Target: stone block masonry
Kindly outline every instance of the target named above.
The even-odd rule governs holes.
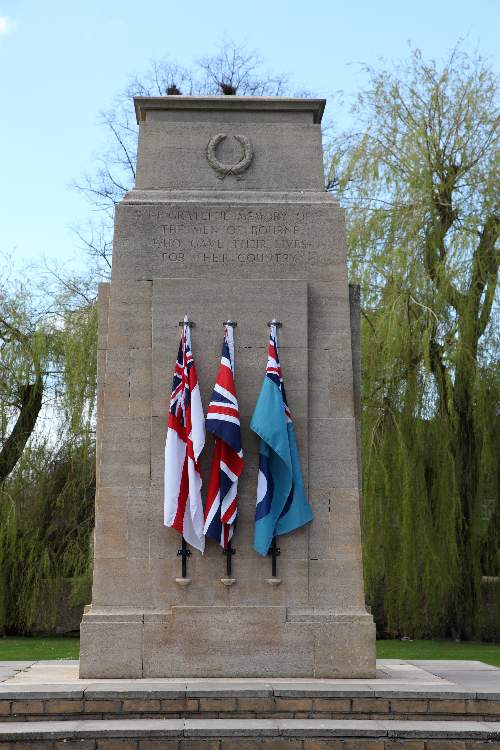
[[[353,368],[358,361],[357,343],[351,343],[351,310],[347,280],[344,215],[335,201],[324,191],[320,124],[324,100],[247,97],[161,97],[135,99],[140,128],[136,185],[116,209],[111,282],[100,289],[99,316],[96,527],[93,596],[81,625],[81,678],[293,677],[372,677],[375,673],[375,628],[364,602],[359,517],[359,474]],[[189,586],[178,586],[180,536],[163,525],[163,455],[172,370],[179,341],[178,321],[186,314],[193,320],[192,341],[204,404],[208,404],[219,360],[223,320],[236,319],[236,374],[246,466],[239,487],[240,502],[233,563],[234,586],[223,586],[224,562],[220,548],[209,540],[204,557],[194,550],[189,560]],[[264,374],[268,333],[267,320],[281,319],[280,346],[288,398],[293,412],[304,476],[315,517],[311,524],[280,539],[279,586],[269,586],[270,560],[253,552],[252,541],[258,464],[257,439],[248,426]],[[201,459],[205,485],[211,456],[210,438]]]

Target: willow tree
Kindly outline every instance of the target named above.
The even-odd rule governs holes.
[[[54,623],[62,580],[69,577],[80,588],[91,578],[90,542],[93,524],[93,507],[95,480],[94,419],[95,404],[96,310],[91,281],[59,278],[51,285],[34,273],[28,284],[9,274],[6,261],[2,266],[5,272],[0,289],[0,632],[29,632],[42,607],[46,629]]]
[[[486,62],[457,48],[443,65],[427,60],[416,50],[408,63],[389,70],[367,68],[368,84],[352,107],[356,130],[341,134],[332,145],[329,187],[347,208],[351,272],[362,288],[363,340],[363,413],[365,566],[370,595],[381,625],[390,633],[430,635],[450,633],[469,638],[478,632],[478,601],[482,574],[495,574],[495,555],[499,544],[498,463],[500,442],[499,403],[499,334],[495,303],[498,294],[499,176],[497,80]]]

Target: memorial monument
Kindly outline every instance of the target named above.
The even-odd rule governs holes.
[[[344,213],[324,188],[320,124],[325,100],[279,98],[166,96],[134,100],[140,128],[135,188],[117,205],[111,283],[101,285],[99,297],[97,476],[93,596],[81,626],[80,676],[88,678],[191,677],[373,677],[375,673],[375,627],[364,601],[360,537],[359,484]],[[239,486],[239,507],[230,582],[220,546],[208,539],[204,556],[192,548],[186,577],[181,578],[180,534],[163,526],[164,450],[173,366],[179,342],[179,323],[186,313],[193,324],[191,339],[205,409],[208,404],[220,358],[224,320],[235,321],[236,376],[245,463]],[[299,446],[305,483],[315,520],[276,541],[281,551],[273,577],[270,560],[252,549],[258,466],[258,439],[248,426],[264,376],[269,334],[268,323],[273,317],[282,323],[279,333],[281,363]],[[201,465],[206,489],[212,450],[212,440],[208,435]]]

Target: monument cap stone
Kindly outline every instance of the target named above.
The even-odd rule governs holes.
[[[244,157],[249,165],[239,172],[229,173],[238,177],[239,189],[291,190],[295,188],[305,190],[321,190],[323,186],[322,164],[316,157],[321,144],[320,123],[326,100],[258,97],[200,97],[171,96],[167,97],[136,97],[134,103],[140,131],[136,179],[136,189],[196,189],[213,187],[214,165],[209,155],[221,163],[237,165]],[[223,170],[215,169],[219,190],[232,190],[234,186]],[[199,161],[202,153],[209,154],[208,160]],[[248,170],[251,163],[255,168]]]
[[[136,98],[139,133],[136,185],[116,208],[111,283],[100,288],[99,309],[97,464],[95,556],[92,604],[81,622],[81,677],[370,677],[375,671],[375,628],[364,603],[359,514],[359,469],[356,442],[349,291],[347,279],[344,214],[334,199],[325,192],[320,124],[325,100],[247,97],[199,97],[169,96]],[[226,561],[219,546],[208,539],[204,556],[193,550],[188,562],[189,585],[180,586],[179,533],[163,526],[164,449],[172,370],[178,347],[180,322],[186,313],[193,322],[192,343],[204,405],[208,404],[220,357],[224,320],[238,320],[235,336],[236,377],[246,467],[239,483],[238,525],[233,539],[232,586],[224,582]],[[271,575],[271,561],[252,550],[258,464],[258,440],[248,425],[264,377],[269,323],[272,318],[280,320],[280,355],[309,498],[315,516],[313,522],[279,539],[278,576]],[[208,438],[202,458],[202,472],[206,488],[213,448]]]

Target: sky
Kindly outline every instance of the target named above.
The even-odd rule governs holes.
[[[364,80],[359,63],[377,64],[380,59],[395,60],[408,57],[409,44],[422,50],[425,56],[442,60],[462,37],[468,50],[478,50],[498,68],[499,0],[350,0],[250,0],[191,0],[173,3],[166,0],[53,0],[0,0],[0,254],[6,253],[23,263],[41,263],[43,259],[71,266],[82,264],[84,256],[74,227],[84,226],[95,209],[71,186],[94,167],[107,142],[99,117],[133,76],[146,72],[152,60],[165,58],[187,67],[204,55],[215,53],[225,38],[259,53],[267,70],[286,73],[296,89],[306,89],[327,98],[340,89],[352,96]],[[329,107],[328,119],[345,116]]]

